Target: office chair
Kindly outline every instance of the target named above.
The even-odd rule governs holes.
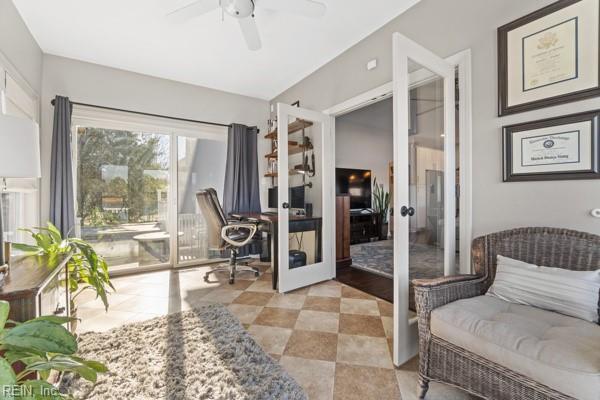
[[[252,241],[253,237],[257,230],[257,224],[251,220],[228,220],[218,200],[216,191],[212,187],[198,191],[196,195],[199,208],[206,222],[208,246],[210,249],[221,250],[230,250],[230,258],[229,265],[218,267],[206,273],[203,280],[208,281],[209,274],[225,271],[229,272],[229,283],[233,285],[235,278],[236,272],[241,271],[253,272],[258,278],[259,274],[258,268],[238,264],[239,249]]]

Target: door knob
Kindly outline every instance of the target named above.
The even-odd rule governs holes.
[[[415,210],[413,207],[409,207],[403,206],[402,207],[400,212],[401,216],[406,217],[407,215],[410,216],[414,216],[415,212]]]
[[[287,209],[289,209],[289,203],[285,202],[283,203],[282,204],[282,208]]]

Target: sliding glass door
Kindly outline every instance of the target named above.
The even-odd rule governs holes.
[[[77,235],[90,243],[106,258],[111,270],[135,270],[170,264],[169,206],[170,198],[170,153],[171,135],[80,126],[76,130],[76,161]]]
[[[73,167],[76,196],[76,235],[90,242],[107,261],[111,272],[120,274],[145,270],[194,265],[212,262],[225,256],[221,251],[208,247],[206,223],[197,207],[195,194],[199,189],[215,188],[222,203],[227,147],[227,130],[223,127],[215,127],[198,124],[186,125],[170,120],[141,118],[122,113],[107,113],[95,110],[75,108],[74,112],[72,137]]]
[[[221,202],[224,184],[227,146],[226,136],[207,138],[177,137],[177,266],[187,266],[222,258],[222,252],[208,247],[208,233],[205,221],[198,208],[196,200],[196,192],[201,189],[212,188],[216,190]]]

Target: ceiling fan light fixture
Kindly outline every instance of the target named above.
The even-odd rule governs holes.
[[[245,18],[253,16],[255,8],[254,0],[221,0],[221,5],[224,11],[228,14],[236,18]]]

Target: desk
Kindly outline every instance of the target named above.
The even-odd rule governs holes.
[[[268,245],[270,249],[272,272],[272,281],[273,289],[277,290],[278,276],[278,216],[273,214],[251,213],[236,213],[233,215],[249,219],[254,219],[259,221],[259,231],[267,233]],[[316,243],[315,256],[316,259],[322,259],[322,217],[317,217],[297,216],[289,215],[289,233],[293,233],[314,231]]]

